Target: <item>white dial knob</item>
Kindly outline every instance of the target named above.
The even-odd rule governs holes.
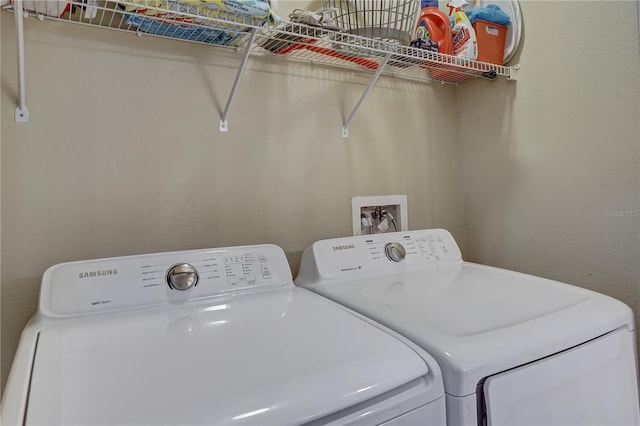
[[[185,263],[172,266],[167,273],[167,282],[170,288],[183,291],[191,288],[197,285],[199,277],[197,270],[192,265]]]
[[[396,242],[392,242],[385,245],[385,253],[389,260],[396,262],[400,262],[404,260],[406,256],[405,248],[401,244]]]

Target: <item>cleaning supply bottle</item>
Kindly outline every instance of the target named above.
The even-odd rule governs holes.
[[[437,43],[439,53],[451,55],[453,52],[452,35],[450,22],[446,14],[438,8],[438,0],[421,0],[421,14],[417,24],[414,39],[418,41],[419,45],[421,40],[430,40]]]
[[[451,0],[447,5],[450,10],[450,14],[455,11],[454,18],[454,26],[452,30],[453,42],[453,55],[463,58],[472,60],[476,60],[478,55],[477,42],[475,31],[466,14],[462,9],[463,6],[469,4],[464,0]]]

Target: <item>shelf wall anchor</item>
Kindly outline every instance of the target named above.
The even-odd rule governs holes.
[[[17,57],[18,71],[18,105],[15,111],[15,121],[17,122],[24,123],[29,122],[29,112],[26,105],[25,73],[24,58],[24,31],[23,27],[24,13],[22,4],[22,0],[14,0],[13,5],[16,28],[17,47],[18,59]]]
[[[521,65],[517,64],[516,65],[509,67],[509,74],[507,78],[507,80],[509,80],[514,81],[518,79],[518,72],[520,68],[520,66]]]
[[[250,52],[257,34],[257,28],[254,28],[251,33],[251,35],[246,47],[242,60],[237,73],[228,99],[223,113],[220,120],[219,127],[219,132],[228,132],[227,116],[236,93],[238,86],[243,74],[247,64]]]
[[[349,116],[343,124],[342,131],[342,138],[348,138],[348,128],[355,115],[370,92],[384,69],[391,56],[391,53],[388,53],[383,60],[379,65],[376,71],[369,84]]]

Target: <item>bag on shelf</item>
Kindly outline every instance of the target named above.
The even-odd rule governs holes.
[[[59,18],[65,16],[70,11],[71,7],[70,2],[66,1],[56,0],[22,0],[23,9],[33,13]],[[0,6],[4,6],[5,4],[13,4],[13,0],[9,0],[0,2]]]

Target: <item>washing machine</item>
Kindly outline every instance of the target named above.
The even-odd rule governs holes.
[[[284,251],[271,244],[131,256],[66,263],[49,268],[43,275],[38,312],[23,331],[2,401],[2,425],[11,425],[295,425],[388,425],[445,424],[445,400],[441,372],[435,360],[418,347],[337,304],[294,285]]]
[[[295,283],[351,308],[402,334],[429,352],[440,364],[444,379],[448,425],[637,425],[639,421],[636,339],[633,313],[628,306],[610,297],[577,287],[541,278],[463,261],[459,248],[449,232],[436,229],[360,236],[318,241],[305,251]]]

